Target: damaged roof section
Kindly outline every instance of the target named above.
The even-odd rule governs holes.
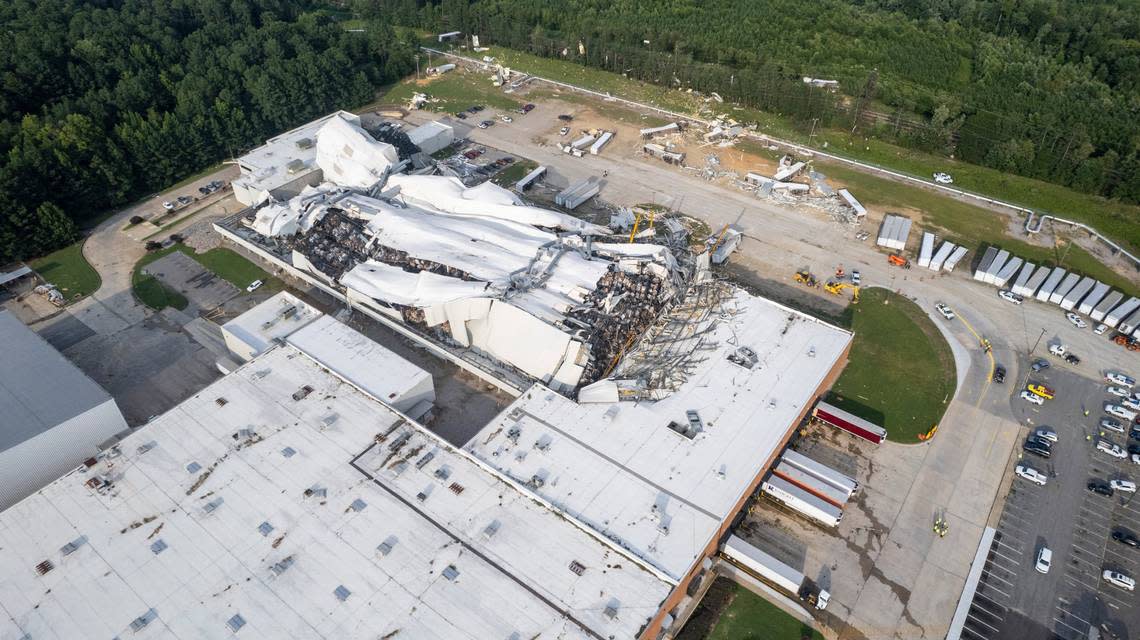
[[[594,242],[593,226],[556,212],[523,205],[497,195],[502,189],[489,183],[468,191],[469,199],[443,189],[457,180],[435,176],[393,176],[389,181],[397,196],[371,196],[325,184],[287,202],[267,206],[254,217],[252,228],[268,238],[276,238],[291,257],[292,265],[342,289],[352,301],[416,326],[457,347],[473,349],[568,394],[610,371],[619,356],[654,320],[679,289],[681,270],[671,251],[663,246]]]

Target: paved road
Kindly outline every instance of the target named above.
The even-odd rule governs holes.
[[[144,232],[153,232],[153,226],[145,223],[129,230],[123,230],[131,216],[153,212],[162,202],[184,194],[197,194],[197,188],[213,180],[229,181],[238,176],[237,166],[228,165],[222,169],[181,187],[154,196],[122,210],[99,225],[86,240],[83,249],[84,256],[100,275],[102,282],[100,288],[93,294],[67,308],[70,313],[98,334],[107,335],[121,331],[145,319],[148,314],[147,308],[137,302],[131,292],[131,276],[134,266],[145,253],[145,239],[137,236]],[[205,202],[211,205],[228,196],[228,190],[213,196]],[[177,231],[177,226],[169,231]]]

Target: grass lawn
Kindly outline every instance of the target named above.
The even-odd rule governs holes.
[[[825,148],[827,152],[927,179],[936,171],[948,171],[954,176],[955,186],[1029,208],[1085,223],[1133,250],[1140,250],[1140,226],[1134,223],[1140,216],[1140,206],[1111,201],[1061,186],[906,148],[839,129],[817,129],[810,141],[815,148]],[[720,103],[706,103],[700,98],[682,91],[627,78],[619,74],[583,66],[573,61],[545,58],[499,47],[492,47],[486,54],[494,56],[497,62],[528,73],[655,106],[675,112],[696,115],[702,107],[742,122],[756,122],[758,132],[803,144],[809,142],[809,132],[781,115]],[[955,201],[930,193],[944,203]],[[461,55],[471,55],[468,51],[456,50]],[[433,47],[447,46],[428,42]],[[991,217],[995,214],[978,209]]]
[[[511,188],[516,182],[524,177],[534,169],[538,167],[538,163],[530,160],[518,160],[497,174],[492,178],[492,182],[505,188]]]
[[[885,289],[863,289],[859,304],[853,306],[852,330],[856,333],[848,364],[830,392],[827,401],[886,428],[890,440],[902,443],[919,442],[918,436],[940,421],[956,387],[955,366],[950,348],[929,317],[913,302]]]
[[[377,97],[377,102],[385,104],[397,104],[406,105],[414,93],[422,93],[439,101],[426,103],[423,108],[430,111],[455,113],[477,104],[508,110],[517,109],[523,103],[491,85],[488,74],[469,72],[462,69],[457,69],[426,81],[407,78],[384,89]],[[477,121],[482,118],[481,113],[468,117]],[[432,62],[441,62],[438,58]],[[421,65],[426,63],[421,58]]]
[[[132,273],[132,290],[136,298],[145,305],[157,311],[170,307],[180,310],[185,309],[188,305],[188,300],[180,293],[162,284],[158,279],[151,275],[143,273],[143,269],[148,265],[169,254],[180,249],[181,245],[173,245],[164,249],[147,254],[136,263]]]
[[[807,638],[814,640],[822,640],[823,636],[817,631],[796,619],[762,598],[724,578],[718,578],[708,591],[695,613],[678,636],[678,640],[800,640]]]
[[[98,273],[87,261],[82,254],[83,241],[82,240],[55,252],[29,262],[29,266],[47,281],[56,285],[68,303],[93,293],[101,286],[101,279]]]
[[[283,288],[283,283],[250,261],[230,249],[216,248],[200,254],[184,244],[175,244],[158,251],[147,254],[136,264],[132,277],[132,285],[136,297],[147,306],[157,310],[170,306],[180,310],[185,309],[189,302],[182,294],[167,287],[152,276],[141,273],[144,268],[155,261],[175,251],[181,251],[195,260],[221,278],[229,282],[242,291],[255,280],[263,280],[265,289],[276,290]]]

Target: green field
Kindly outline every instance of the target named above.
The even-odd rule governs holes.
[[[382,90],[377,97],[377,103],[407,105],[414,93],[422,93],[439,101],[426,103],[423,108],[430,111],[455,113],[479,104],[506,110],[516,109],[524,104],[492,85],[487,74],[468,72],[460,68],[428,81],[418,81],[414,78],[407,78]],[[480,118],[477,114],[471,118]]]
[[[486,54],[495,56],[497,62],[536,75],[689,115],[707,118],[714,114],[757,125],[757,132],[822,149],[839,156],[866,162],[925,179],[937,171],[947,171],[953,175],[957,187],[1032,209],[1046,212],[1091,225],[1103,234],[1135,250],[1140,250],[1140,206],[1124,204],[1052,184],[905,148],[842,130],[818,129],[811,136],[780,115],[703,100],[685,92],[626,78],[618,74],[587,67],[568,61],[540,57],[499,47],[492,47]],[[941,202],[956,202],[949,198],[931,195]],[[992,212],[976,209],[992,217]]]
[[[724,578],[718,578],[709,589],[698,608],[678,636],[678,640],[800,640],[807,638],[814,640],[822,640],[823,636],[817,631],[796,619],[762,598]]]
[[[913,302],[885,289],[863,289],[860,302],[852,307],[853,315],[852,326],[855,336],[848,364],[830,392],[828,402],[887,428],[889,440],[902,443],[919,442],[918,436],[940,422],[956,387],[955,365],[950,348],[929,317]]]
[[[29,266],[48,282],[54,284],[64,296],[65,300],[69,303],[92,293],[101,286],[101,278],[95,269],[87,262],[82,253],[83,241],[79,241],[55,252],[29,262]]]
[[[518,160],[501,171],[492,178],[492,182],[505,188],[509,188],[533,170],[538,167],[538,163],[531,160]]]
[[[186,245],[179,243],[154,252],[149,253],[136,264],[132,276],[132,287],[135,295],[142,303],[155,310],[160,310],[168,306],[181,310],[188,306],[188,300],[180,293],[164,285],[154,277],[141,272],[146,266],[171,253],[177,251],[184,253],[200,263],[219,277],[229,282],[242,291],[255,280],[263,280],[266,290],[280,290],[284,284],[278,279],[273,277],[256,265],[230,249],[218,248],[199,254]]]

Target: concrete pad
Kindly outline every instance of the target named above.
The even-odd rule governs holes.
[[[909,586],[914,584],[924,562],[925,549],[921,550],[914,549],[903,546],[892,539],[888,539],[881,552],[875,560],[874,569],[886,579],[896,584]]]
[[[946,518],[949,523],[949,532],[945,538],[939,538],[932,548],[938,550],[927,555],[927,561],[934,564],[948,573],[958,576],[964,581],[976,552],[984,527],[968,522],[952,513],[948,513]]]
[[[949,628],[965,578],[948,572],[932,563],[925,562],[916,579],[904,618],[917,621],[921,624],[922,634],[906,635],[901,628],[897,638],[944,638]]]
[[[130,307],[117,308],[95,294],[75,303],[69,307],[70,313],[96,333],[100,335],[110,335],[123,330],[130,326],[134,321],[133,317],[124,317],[123,313],[129,313]]]
[[[69,312],[65,310],[53,317],[36,324],[33,328],[37,333],[56,349],[62,351],[96,334],[91,328],[77,319]]]
[[[906,604],[892,585],[873,577],[866,584],[853,611],[853,617],[847,622],[860,631],[868,638],[875,639],[893,636]],[[909,599],[909,593],[904,593],[901,597]]]

